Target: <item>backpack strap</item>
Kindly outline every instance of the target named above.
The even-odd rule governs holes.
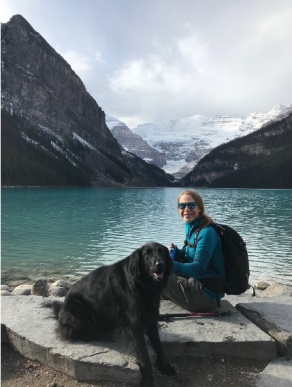
[[[196,246],[196,240],[194,244],[189,243],[186,239],[184,242],[184,247],[190,247],[195,248]]]
[[[194,232],[191,232],[191,236],[193,234],[195,234],[194,241],[194,243],[193,244],[189,243],[186,239],[184,242],[184,246],[193,247],[191,248],[196,248],[197,244],[197,241],[200,230],[201,231],[203,227],[201,227],[197,228]]]
[[[218,308],[222,307],[221,306],[220,301],[219,294],[224,293],[225,293],[224,288],[224,280],[215,276],[214,275],[215,271],[212,267],[213,276],[212,278],[208,278],[200,280],[200,281],[205,288],[213,292],[215,295],[216,300]],[[194,243],[193,244],[189,243],[186,239],[184,242],[184,245],[189,247],[196,248],[197,244],[198,236],[203,227],[199,227],[201,228],[196,229],[194,233],[195,233]],[[218,235],[218,231],[215,223],[214,225],[213,223],[209,225],[212,226],[216,231]]]

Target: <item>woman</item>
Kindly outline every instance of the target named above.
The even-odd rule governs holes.
[[[181,307],[190,311],[197,312],[214,312],[220,305],[220,300],[224,295],[222,288],[223,281],[225,274],[224,260],[220,237],[212,226],[213,220],[204,212],[204,204],[202,198],[197,192],[191,190],[182,192],[177,199],[178,212],[185,223],[186,240],[182,250],[171,244],[170,249],[171,253],[174,253],[173,262],[173,274],[169,279],[167,287],[164,290],[162,294]]]

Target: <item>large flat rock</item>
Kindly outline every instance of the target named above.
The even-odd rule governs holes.
[[[140,376],[132,344],[127,339],[122,338],[109,342],[93,342],[89,343],[79,342],[73,344],[60,340],[55,333],[56,322],[50,309],[42,307],[44,298],[35,296],[12,296],[10,297],[2,297],[2,323],[7,340],[13,347],[26,357],[40,362],[82,381],[99,380],[109,380],[137,384]],[[160,322],[160,335],[167,354],[177,355],[186,354],[193,356],[205,356],[213,354],[217,354],[265,360],[270,360],[276,358],[276,345],[273,339],[241,314],[229,302],[225,301],[222,304],[222,309],[231,311],[231,315],[222,317],[177,318],[166,322]],[[163,301],[161,305],[161,313],[175,313],[181,310],[169,301]],[[154,361],[153,351],[150,355]]]
[[[283,356],[292,356],[292,297],[286,296],[278,296],[271,298],[270,297],[264,298],[255,298],[249,302],[239,302],[236,306],[237,309],[261,329],[276,340],[278,353]]]
[[[160,335],[162,341],[168,352],[176,355],[203,356],[207,356],[213,354],[223,354],[229,356],[233,356],[266,360],[270,360],[276,357],[275,346],[274,340],[253,324],[250,320],[246,318],[227,301],[221,301],[221,310],[230,312],[230,316],[206,317],[202,318],[196,317],[174,319],[170,322],[164,322],[160,323],[161,328]],[[169,301],[164,301],[161,306],[160,313],[176,313],[179,308]]]
[[[256,387],[292,387],[292,360],[287,358],[278,358],[271,361],[262,373],[259,381],[257,382]]]
[[[52,310],[47,308],[42,307],[44,300],[42,297],[32,296],[14,296],[10,297],[2,297],[2,323],[6,328],[6,335],[9,343],[24,356],[32,360],[36,360],[57,370],[67,374],[78,380],[86,381],[95,380],[102,380],[119,381],[138,384],[139,376],[139,368],[135,360],[135,354],[130,342],[123,338],[119,340],[111,342],[92,342],[88,343],[82,342],[71,343],[59,339],[55,332],[56,325],[56,321],[52,316]]]

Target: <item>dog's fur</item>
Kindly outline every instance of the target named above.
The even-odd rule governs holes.
[[[56,301],[52,305],[59,324],[58,329],[63,339],[74,340],[95,340],[104,339],[115,330],[121,328],[130,332],[135,344],[138,362],[141,372],[141,386],[153,387],[152,369],[144,336],[146,332],[157,355],[157,362],[161,371],[167,374],[174,374],[175,370],[165,357],[158,331],[158,321],[161,290],[166,284],[170,272],[171,264],[168,249],[164,246],[155,242],[148,242],[129,256],[112,265],[100,267],[90,273],[74,284],[66,295],[64,303]]]

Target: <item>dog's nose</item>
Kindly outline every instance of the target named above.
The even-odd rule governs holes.
[[[163,269],[164,265],[163,261],[159,260],[156,260],[155,265],[156,267],[161,269],[162,267]]]

